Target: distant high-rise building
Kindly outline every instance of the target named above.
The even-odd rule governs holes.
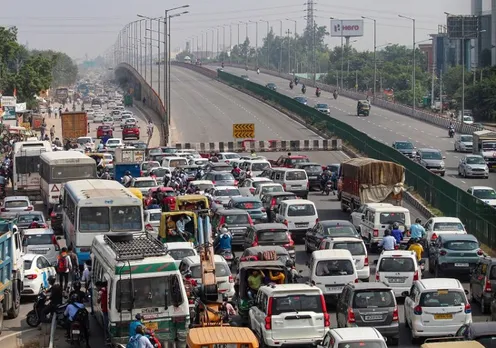
[[[186,46],[185,50],[186,52],[191,53],[191,45],[190,41],[188,41],[186,42]]]

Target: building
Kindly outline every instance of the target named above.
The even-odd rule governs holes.
[[[473,62],[475,66],[481,66],[496,65],[496,0],[491,0],[491,6],[489,11],[483,11],[483,0],[471,0],[471,14],[479,17],[479,27],[482,32],[480,34],[478,39],[473,42],[474,49]]]

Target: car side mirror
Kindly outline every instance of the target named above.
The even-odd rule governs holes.
[[[409,295],[409,291],[405,291],[400,294],[404,297],[408,297]]]

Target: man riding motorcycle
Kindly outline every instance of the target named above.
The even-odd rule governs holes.
[[[84,304],[78,302],[77,295],[75,294],[70,297],[69,302],[64,312],[66,328],[67,332],[66,333],[68,339],[70,336],[70,332],[72,323],[78,322],[81,330],[86,342],[86,347],[89,347],[88,316],[87,310],[85,308]]]
[[[320,185],[322,193],[324,193],[326,186],[327,183],[331,178],[330,174],[328,170],[325,170],[321,175],[321,180]]]
[[[63,292],[62,288],[60,284],[55,284],[56,280],[55,276],[48,276],[49,289],[47,291],[48,298],[50,302],[42,311],[41,317],[42,321],[46,321],[48,314],[54,313],[58,306],[62,305],[63,299]]]
[[[334,99],[337,99],[338,94],[337,90],[334,90],[333,95]]]
[[[394,222],[392,226],[392,228],[391,235],[395,238],[398,245],[400,244],[403,238],[403,234],[401,230],[399,228],[399,224],[398,222]]]
[[[306,91],[306,87],[305,84],[303,84],[301,90],[304,95]]]
[[[133,177],[132,176],[130,171],[126,171],[123,178],[122,179],[122,183],[125,187],[129,187],[129,186],[131,183]]]
[[[455,133],[455,129],[453,124],[450,121],[450,124],[448,128],[449,137],[453,137]]]
[[[320,97],[321,93],[321,91],[319,87],[316,88],[316,92],[315,92],[317,97]]]
[[[77,302],[82,303],[84,302],[86,295],[81,289],[81,282],[79,281],[75,281],[72,286],[73,286],[73,290],[70,292],[69,297],[70,298],[75,295],[77,299]]]
[[[260,74],[260,70],[261,69],[257,68],[257,74]]]
[[[214,242],[214,250],[218,252],[225,251],[225,250],[232,251],[232,246],[231,244],[232,240],[232,236],[228,229],[225,225],[221,227],[220,231],[220,235],[218,235]]]

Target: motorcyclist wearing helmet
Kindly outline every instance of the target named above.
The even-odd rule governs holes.
[[[72,284],[73,290],[70,292],[69,297],[70,298],[74,295],[78,296],[77,297],[77,302],[82,303],[84,302],[86,295],[81,289],[81,283],[80,281],[76,281]]]
[[[123,178],[122,179],[122,183],[125,187],[129,187],[129,184],[130,186],[132,180],[132,176],[130,171],[126,171]]]
[[[399,224],[398,222],[394,222],[392,226],[392,228],[391,235],[395,238],[398,245],[400,244],[403,238],[403,234],[401,230],[399,228]]]
[[[305,84],[302,84],[302,86],[301,90],[303,94],[306,92],[306,88]]]
[[[411,239],[420,239],[425,238],[426,232],[424,228],[421,224],[421,219],[419,218],[418,217],[415,221],[415,223],[411,225],[410,230],[410,235]]]
[[[77,312],[80,310],[86,310],[84,304],[78,301],[78,296],[77,294],[73,294],[69,299],[69,303],[66,308],[64,313],[66,328],[67,332],[66,333],[68,338],[70,334],[70,331],[71,323],[75,321]],[[83,324],[84,326],[84,323],[80,323]]]
[[[416,255],[418,263],[419,262],[422,260],[422,254],[424,250],[423,246],[421,245],[419,240],[417,239],[413,239],[411,244],[408,249],[410,251],[414,251]]]
[[[46,322],[48,315],[52,313],[56,310],[58,306],[62,304],[63,300],[63,289],[59,283],[55,284],[56,280],[55,276],[52,275],[48,277],[49,290],[48,288],[47,292],[48,298],[51,302],[42,310],[41,319]]]
[[[396,238],[391,235],[391,231],[387,228],[384,232],[384,236],[382,240],[379,242],[378,246],[383,248],[383,250],[389,251],[393,251],[397,245]]]
[[[109,172],[109,169],[107,168],[105,168],[104,171],[101,176],[101,179],[106,180],[111,180],[111,176]]]
[[[326,170],[321,174],[321,178],[320,183],[322,193],[323,193],[326,187],[327,182],[331,179],[330,172],[327,170]]]
[[[231,244],[232,240],[232,236],[228,229],[226,225],[225,224],[221,226],[220,230],[220,234],[219,234],[214,242],[214,250],[219,251],[228,250],[232,251],[232,246]]]
[[[293,81],[291,80],[289,83],[290,90],[291,89],[293,89],[294,85]]]

